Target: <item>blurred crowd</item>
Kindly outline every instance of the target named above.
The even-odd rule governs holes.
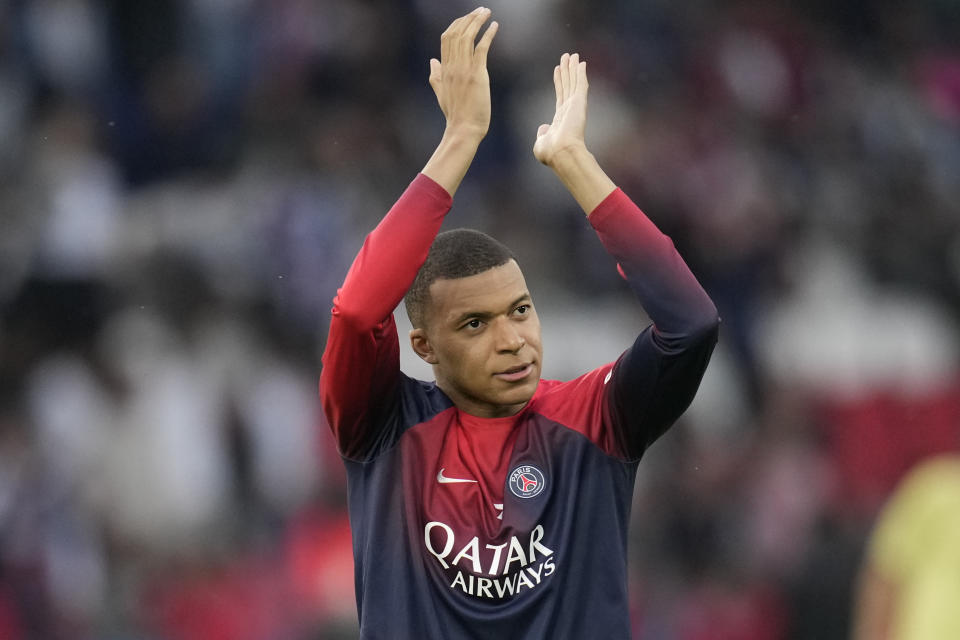
[[[442,132],[442,117],[426,80],[443,28],[474,5],[457,0],[0,0],[0,639],[295,640],[357,637],[344,472],[320,414],[316,386],[331,300],[363,238],[423,165]],[[674,241],[722,312],[722,338],[697,400],[679,424],[651,449],[640,466],[630,552],[636,638],[647,640],[829,640],[847,637],[858,566],[877,513],[904,472],[930,454],[960,449],[960,167],[960,6],[947,0],[740,1],[489,0],[501,29],[490,55],[494,122],[451,212],[451,225],[480,227],[514,248],[542,311],[548,377],[569,378],[609,360],[629,344],[643,317],[569,195],[531,155],[536,127],[553,116],[552,68],[563,51],[580,51],[592,82],[588,143],[607,171]]]

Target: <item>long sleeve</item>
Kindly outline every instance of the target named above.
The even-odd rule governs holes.
[[[334,300],[328,338],[322,360],[320,383],[321,403],[342,455],[354,458],[363,457],[383,435],[377,432],[377,419],[395,393],[399,378],[399,344],[392,312],[400,302],[426,258],[431,244],[452,204],[452,198],[442,187],[423,174],[419,174],[379,224],[367,237]]]
[[[626,457],[636,458],[684,412],[694,397],[718,336],[719,318],[715,306],[675,249],[673,244],[620,189],[616,189],[590,213],[589,219],[606,249],[618,263],[619,268],[653,322],[653,326],[642,331],[632,347],[623,354],[614,367],[611,394],[611,412]]]

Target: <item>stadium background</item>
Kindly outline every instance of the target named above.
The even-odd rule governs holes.
[[[0,0],[0,639],[289,640],[356,637],[344,475],[320,416],[315,387],[330,301],[363,237],[423,164],[441,132],[442,118],[425,79],[443,27],[473,5],[440,0]],[[587,139],[609,173],[674,240],[722,311],[723,337],[696,403],[642,463],[630,540],[636,637],[651,640],[845,638],[856,571],[876,511],[908,466],[929,453],[960,447],[960,210],[960,49],[960,6],[947,0],[808,2],[491,0],[501,30],[491,54],[494,121],[451,214],[455,226],[477,226],[505,240],[519,255],[544,320],[547,375],[566,378],[614,357],[633,338],[638,311],[574,204],[530,152],[537,124],[552,116],[551,68],[562,51],[577,50],[589,61],[592,107]]]

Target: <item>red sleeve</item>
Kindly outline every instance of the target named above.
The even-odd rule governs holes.
[[[655,332],[664,342],[692,335],[715,325],[718,321],[716,308],[676,250],[671,240],[658,229],[619,187],[599,204],[589,216],[589,220],[607,250],[617,262],[620,272],[626,279],[654,323]]]
[[[686,410],[696,393],[718,336],[719,320],[716,308],[676,250],[670,238],[663,234],[620,189],[616,189],[590,214],[589,219],[606,249],[616,260],[621,273],[626,279],[654,324],[641,332],[631,347],[618,359],[609,375],[589,377],[604,398],[602,419],[592,427],[600,431],[586,434],[611,454],[634,460]]]
[[[399,378],[399,344],[392,313],[402,299],[422,264],[452,202],[451,196],[438,184],[423,174],[419,174],[379,224],[367,237],[334,300],[329,332],[323,357],[320,384],[321,403],[341,453],[348,457],[360,457],[377,437],[378,413],[395,393]]]

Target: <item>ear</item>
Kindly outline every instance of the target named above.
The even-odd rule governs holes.
[[[426,363],[433,365],[438,363],[437,358],[426,332],[423,328],[414,328],[409,333],[410,342],[413,349]]]

